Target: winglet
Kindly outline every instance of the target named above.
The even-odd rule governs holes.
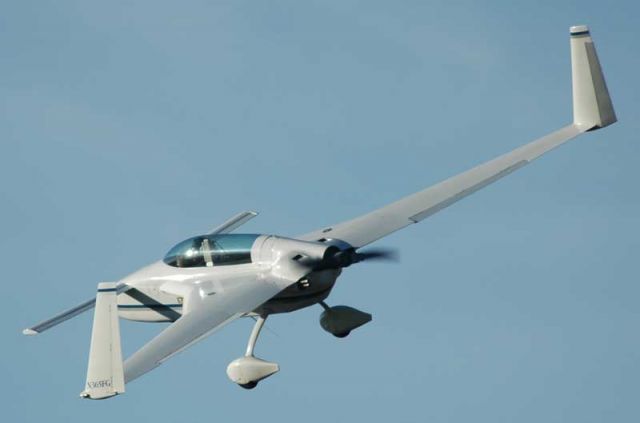
[[[103,282],[99,284],[97,292],[93,326],[85,391],[80,394],[81,398],[96,399],[105,399],[124,392],[125,388],[120,336],[117,299],[118,288],[116,283]]]
[[[570,27],[571,38],[570,43],[571,47],[574,124],[589,130],[593,130],[605,127],[616,122],[617,120],[594,45],[588,27],[584,25]]]

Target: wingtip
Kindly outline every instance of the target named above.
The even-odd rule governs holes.
[[[32,336],[37,335],[40,333],[30,328],[27,328],[22,331],[23,335]]]

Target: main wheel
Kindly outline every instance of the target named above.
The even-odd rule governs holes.
[[[253,389],[258,385],[258,382],[253,381],[243,384],[237,384],[241,387],[248,390]]]

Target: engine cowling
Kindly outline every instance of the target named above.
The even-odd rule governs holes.
[[[273,263],[283,258],[294,260],[298,260],[307,259],[311,261],[319,261],[338,251],[337,247],[319,242],[311,242],[276,236],[265,236],[260,238],[256,241],[252,250],[252,261],[262,263]]]
[[[281,280],[283,284],[288,286],[291,282],[298,282],[302,280],[314,270],[318,263],[320,263],[328,257],[335,254],[339,249],[335,246],[326,244],[319,242],[311,242],[281,237],[271,236],[265,236],[257,239],[252,249],[252,261],[269,266],[270,270],[270,276],[276,280]]]

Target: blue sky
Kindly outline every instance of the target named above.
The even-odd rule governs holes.
[[[0,33],[1,239],[5,294],[0,396],[5,418],[11,421],[232,420],[331,421],[475,421],[564,422],[637,421],[640,350],[637,269],[640,246],[638,145],[639,115],[637,4],[631,1],[453,2],[340,1],[202,2],[2,2]],[[213,227],[238,211],[254,208],[262,213],[245,230],[292,235],[350,218],[436,182],[568,123],[571,115],[568,27],[585,22],[591,27],[619,120],[616,125],[584,136],[517,173],[433,217],[375,244],[401,250],[400,264],[363,264],[346,269],[328,301],[371,311],[374,320],[345,339],[332,338],[318,326],[319,306],[271,318],[256,348],[257,356],[281,363],[281,372],[248,392],[226,380],[225,365],[243,352],[252,322],[238,321],[129,386],[125,396],[100,402],[77,399],[84,382],[91,324],[89,313],[34,339],[19,334],[23,327],[91,297],[98,281],[118,279],[163,255],[175,242]],[[128,356],[163,326],[122,322],[124,351]]]

